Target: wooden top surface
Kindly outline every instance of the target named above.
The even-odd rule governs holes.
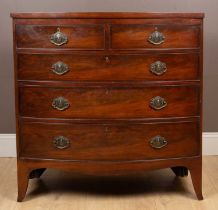
[[[11,13],[11,17],[21,19],[33,19],[38,18],[42,19],[57,18],[61,18],[65,19],[70,18],[83,18],[87,19],[94,18],[137,18],[135,19],[144,18],[188,18],[199,19],[204,18],[204,13],[152,13],[142,12],[144,13],[138,12],[87,12],[71,13],[73,12],[57,13],[47,13],[36,12],[32,13]]]

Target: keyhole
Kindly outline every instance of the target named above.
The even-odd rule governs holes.
[[[109,95],[110,94],[110,90],[108,89],[106,89],[105,92],[106,95]]]
[[[106,125],[104,130],[106,134],[107,132],[108,134],[109,130],[108,125],[107,127]]]
[[[110,59],[107,55],[105,58],[105,61],[106,63],[110,63]]]

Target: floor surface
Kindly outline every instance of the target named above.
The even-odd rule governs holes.
[[[40,179],[36,179],[30,180],[26,197],[22,203],[15,202],[17,198],[16,169],[16,158],[0,158],[0,210],[218,210],[218,156],[207,156],[203,158],[203,191],[204,201],[199,201],[196,199],[190,177],[182,178],[177,178],[171,170],[167,169],[148,172],[142,175],[137,175],[126,177],[106,177],[102,178],[96,177],[89,177],[76,175],[70,172],[63,172],[50,169],[45,172]]]

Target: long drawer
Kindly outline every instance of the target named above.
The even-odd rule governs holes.
[[[173,25],[175,24],[170,25],[170,24],[166,25],[162,24],[163,25],[155,25],[133,24],[135,25],[127,24],[119,24],[111,26],[111,49],[125,49],[127,50],[151,48],[198,48],[200,45],[200,38],[199,34],[200,30],[199,26],[186,26],[181,24]]]
[[[105,54],[101,55],[89,54],[82,55],[74,54],[18,54],[18,60],[17,64],[18,68],[18,79],[25,80],[51,80],[74,81],[99,81],[97,80],[106,81],[143,80],[155,81],[157,80],[161,81],[168,80],[194,80],[199,79],[199,55],[196,53],[185,54],[187,53],[161,53],[157,54],[119,54],[111,55]]]
[[[79,87],[65,88],[24,86],[19,88],[20,106],[20,115],[28,117],[51,118],[133,118],[152,118],[173,117],[194,116],[199,115],[199,86],[195,85],[191,86],[168,86],[164,86],[120,87]]]
[[[198,155],[200,151],[200,139],[198,130],[199,126],[197,122],[151,123],[129,124],[128,123],[122,124],[82,124],[78,123],[74,124],[68,123],[33,123],[21,123],[20,132],[21,138],[20,153],[20,157],[46,158],[51,159],[90,160],[132,160],[149,159],[172,158]]]

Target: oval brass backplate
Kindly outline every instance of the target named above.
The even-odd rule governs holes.
[[[70,146],[70,142],[69,139],[63,136],[58,136],[54,138],[53,144],[55,148],[61,149],[65,149],[69,147]]]
[[[56,46],[60,46],[67,43],[68,42],[68,38],[65,34],[60,31],[60,28],[57,28],[57,32],[51,35],[50,39],[51,43],[55,44]]]
[[[59,61],[57,62],[52,65],[52,69],[53,73],[54,73],[60,76],[68,72],[69,70],[69,69],[68,65],[63,62]]]
[[[66,109],[70,106],[70,104],[67,99],[63,98],[65,97],[59,96],[61,97],[58,97],[54,99],[53,99],[52,103],[52,107],[60,111],[62,111]]]
[[[159,45],[163,43],[165,41],[165,37],[162,33],[157,30],[157,28],[155,28],[155,31],[151,33],[148,39],[149,42],[155,45]]]
[[[163,75],[167,70],[166,64],[160,61],[157,61],[153,63],[150,65],[150,71],[154,74],[158,76]]]
[[[153,109],[158,110],[162,109],[167,106],[167,103],[165,99],[159,96],[155,96],[157,97],[152,98],[150,102],[150,105]]]
[[[157,149],[160,149],[167,145],[167,140],[163,137],[159,135],[158,135],[154,137],[150,140],[150,144],[153,148]]]

